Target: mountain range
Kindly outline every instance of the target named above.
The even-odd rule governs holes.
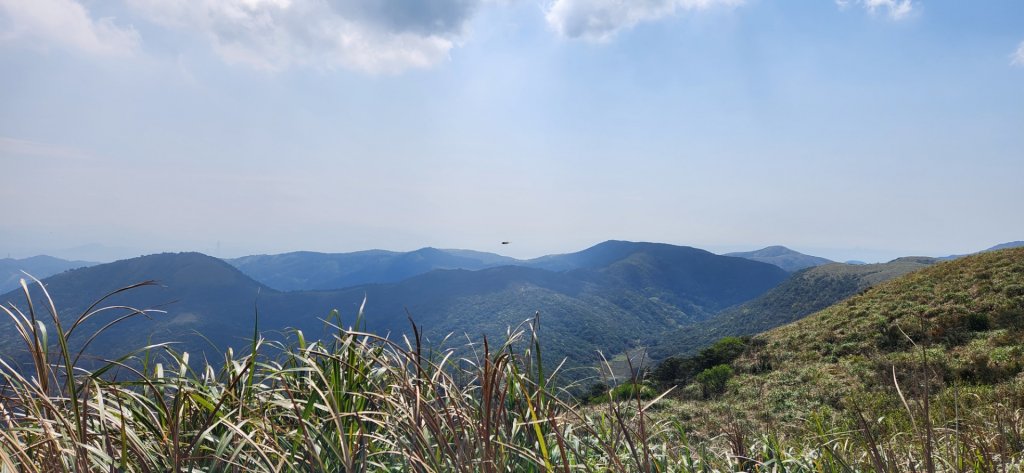
[[[407,252],[369,250],[346,253],[327,253],[303,251],[268,255],[254,255],[224,259],[250,277],[272,288],[285,291],[336,289],[364,284],[395,282],[437,269],[461,269],[474,270],[507,265],[531,267],[557,271],[572,269],[579,265],[573,259],[579,257],[576,253],[543,256],[526,261],[492,253],[461,249],[440,249],[427,247]],[[90,261],[77,261],[42,255],[21,259],[0,259],[0,292],[16,289],[23,270],[36,277],[43,278],[69,269],[98,264]],[[828,259],[800,253],[785,247],[776,245],[753,251],[724,254],[773,264],[791,272],[810,267],[831,263]],[[996,245],[984,251],[1023,246],[1024,242],[1016,241]],[[953,255],[936,258],[940,260],[955,259],[966,255]],[[107,248],[101,245],[87,245],[81,248]],[[847,261],[848,264],[866,264],[859,261]]]
[[[324,320],[333,309],[340,310],[342,325],[351,325],[362,302],[366,298],[365,330],[395,338],[410,333],[410,316],[434,344],[450,333],[478,340],[481,334],[499,340],[507,330],[540,312],[545,349],[554,360],[567,356],[574,365],[590,364],[599,359],[598,352],[617,353],[649,342],[655,334],[710,317],[723,309],[754,298],[785,280],[789,274],[774,265],[718,255],[694,248],[662,244],[609,241],[579,252],[545,258],[543,265],[557,270],[523,266],[502,266],[473,270],[460,269],[434,270],[395,282],[366,284],[335,290],[281,292],[250,278],[227,262],[197,253],[158,254],[68,271],[43,280],[66,325],[101,295],[143,280],[155,280],[159,283],[118,294],[103,303],[166,310],[165,314],[151,314],[152,321],[139,316],[113,327],[93,344],[102,356],[113,356],[146,342],[179,341],[179,349],[203,353],[243,344],[257,328],[269,334],[290,327],[303,330],[309,338],[324,334]],[[116,310],[82,325],[72,344],[81,343],[88,334],[124,312]],[[11,329],[0,329],[0,351],[17,352],[20,347]],[[23,296],[15,290],[0,297],[27,311]],[[41,290],[31,289],[37,307],[43,307]]]
[[[518,264],[519,260],[495,254],[465,250],[444,250],[433,248],[424,248],[409,252],[397,252],[381,250],[371,250],[348,253],[295,252],[273,255],[255,255],[225,260],[253,278],[271,287],[285,291],[338,289],[362,284],[395,282],[438,269],[458,269],[477,270],[496,266]]]
[[[559,272],[583,268],[592,268],[609,264],[621,258],[621,248],[613,240],[579,252],[549,255],[527,260],[521,260],[496,254],[469,250],[424,248],[408,252],[373,250],[345,253],[295,252],[271,255],[254,255],[224,260],[255,280],[281,291],[337,289],[367,284],[396,282],[435,270],[453,269],[478,270],[502,266],[517,266]],[[830,262],[826,259],[803,254],[778,246],[747,253],[732,253],[724,256],[736,256],[777,266],[787,271]]]
[[[645,347],[655,360],[692,352],[723,336],[755,334],[799,319],[885,281],[936,263],[937,259],[920,257],[902,258],[883,264],[852,265],[832,262],[786,273],[796,265],[828,261],[776,246],[728,257],[689,247],[652,243],[608,241],[579,252],[522,260],[481,252],[427,248],[405,253],[375,250],[341,254],[302,252],[222,260],[197,253],[158,254],[65,271],[69,267],[91,264],[39,258],[15,261],[51,263],[36,270],[64,271],[43,279],[64,320],[73,318],[106,292],[151,279],[157,283],[118,294],[103,303],[166,310],[117,324],[93,344],[107,357],[147,341],[179,341],[179,349],[201,352],[238,345],[250,338],[255,328],[270,334],[292,327],[316,338],[327,330],[324,319],[338,308],[343,326],[351,325],[365,297],[367,302],[363,329],[397,338],[410,333],[410,317],[435,344],[448,335],[500,338],[508,329],[540,312],[545,346],[555,358],[568,357],[575,366],[598,361],[600,352],[610,356]],[[0,321],[0,353],[23,351],[4,321]],[[124,311],[113,311],[80,327],[79,333],[91,332]],[[28,310],[19,289],[0,296],[0,300]],[[38,309],[41,293],[35,288],[31,289]]]

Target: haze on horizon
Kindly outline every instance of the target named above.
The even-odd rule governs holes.
[[[428,0],[423,2],[346,0],[112,0],[0,0],[0,252],[19,257],[62,251],[99,243],[111,254],[193,250],[224,257],[301,250],[340,252],[366,249],[465,248],[524,257],[575,251],[607,239],[666,242],[726,253],[777,244],[836,260],[879,261],[910,254],[936,256],[967,253],[1024,237],[1024,184],[1024,1],[853,0],[790,3],[778,0],[660,0],[634,3],[609,0]]]

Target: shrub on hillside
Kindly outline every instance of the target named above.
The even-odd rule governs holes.
[[[592,396],[587,399],[587,403],[594,404],[608,402],[611,400],[619,401],[633,399],[649,400],[655,398],[658,393],[653,387],[643,383],[626,382],[615,387],[609,390],[604,383],[599,383],[594,386],[602,386],[605,388],[603,392],[594,395],[597,388],[592,388],[591,392]]]
[[[724,337],[712,345],[700,351],[698,355],[691,357],[670,357],[658,365],[652,372],[652,378],[657,382],[663,385],[686,385],[699,373],[719,365],[727,365],[744,353],[747,349],[750,342],[750,337]]]
[[[733,370],[729,365],[721,364],[705,370],[696,376],[695,380],[701,386],[703,398],[710,398],[722,394],[725,390],[727,381],[733,376]]]

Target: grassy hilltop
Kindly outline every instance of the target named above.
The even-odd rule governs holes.
[[[693,423],[695,429],[709,433],[722,423],[742,425],[746,431],[773,430],[800,437],[813,435],[823,426],[855,434],[843,436],[844,441],[857,442],[875,470],[902,471],[905,467],[885,466],[893,458],[916,461],[926,468],[929,457],[956,463],[973,454],[982,470],[991,471],[1011,458],[1018,458],[1024,447],[1024,248],[973,255],[956,261],[938,264],[877,286],[808,317],[748,339],[727,339],[691,358],[674,358],[654,371],[664,384],[681,384],[677,399],[660,415]],[[954,471],[961,471],[961,466],[945,465]]]
[[[783,417],[790,417],[818,406],[852,407],[857,395],[875,399],[896,395],[892,374],[894,369],[905,395],[922,395],[924,388],[945,398],[954,394],[945,390],[955,386],[992,401],[997,400],[1024,407],[1024,380],[1019,375],[1024,368],[1024,250],[1018,249],[972,256],[959,261],[935,265],[881,285],[805,319],[768,332],[754,339],[751,350],[736,362],[736,369],[749,373],[737,379],[739,387],[759,386],[758,392],[771,392],[774,397],[768,400],[769,409]],[[755,396],[754,391],[738,389],[733,402],[751,401]]]

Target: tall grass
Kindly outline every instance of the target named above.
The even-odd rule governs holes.
[[[763,471],[822,472],[921,470],[921,448],[909,436],[862,415],[854,427],[817,421],[811,434],[794,438],[778,431],[758,432],[738,422],[721,426],[720,432],[691,432],[686,426],[656,411],[664,395],[644,400],[640,389],[608,391],[606,401],[583,406],[558,385],[559,366],[546,371],[537,335],[539,316],[526,321],[499,341],[486,339],[458,350],[426,345],[420,328],[412,324],[411,337],[394,340],[359,331],[362,309],[347,329],[336,312],[327,318],[331,335],[315,342],[294,330],[282,340],[266,340],[257,331],[244,354],[228,349],[217,363],[198,362],[167,344],[150,345],[116,359],[81,367],[91,340],[123,319],[150,315],[150,311],[102,304],[110,297],[138,286],[126,287],[103,297],[78,317],[62,319],[44,287],[41,300],[33,301],[25,283],[26,311],[11,304],[3,307],[32,361],[25,367],[0,358],[0,472],[326,471],[339,472],[659,472]],[[935,468],[942,471],[1020,471],[1022,414],[1000,411],[992,424],[933,428]],[[83,335],[80,330],[86,320],[104,317],[110,320],[95,333]]]

